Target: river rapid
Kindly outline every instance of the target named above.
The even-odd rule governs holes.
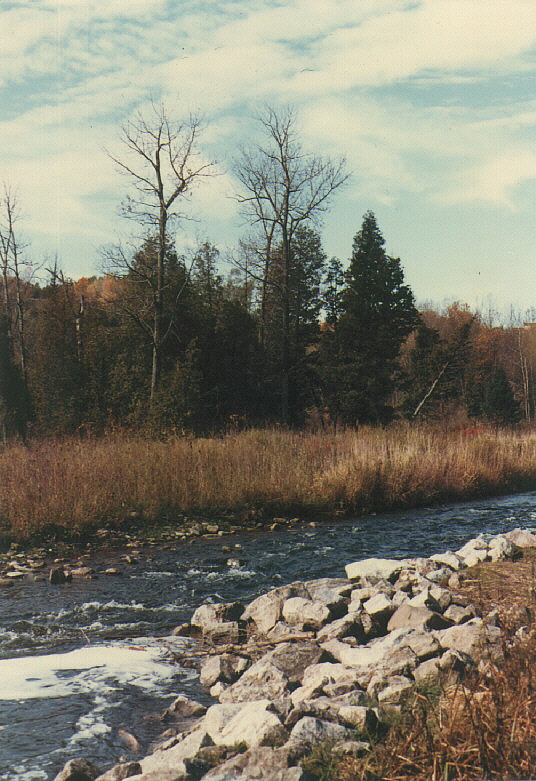
[[[173,657],[186,650],[189,640],[168,636],[175,626],[189,620],[194,609],[205,601],[247,601],[273,587],[296,580],[344,576],[344,564],[371,556],[388,557],[426,556],[458,547],[479,533],[490,535],[520,527],[536,527],[536,492],[497,499],[367,517],[351,520],[279,528],[275,531],[196,539],[178,545],[143,549],[137,561],[125,568],[117,551],[100,553],[89,562],[98,572],[115,565],[123,574],[53,586],[46,581],[17,580],[13,587],[0,591],[0,781],[46,781],[53,778],[69,758],[86,757],[104,770],[123,758],[133,759],[144,754],[164,727],[159,716],[180,692],[206,702],[210,700],[200,688],[196,671],[178,665]],[[126,744],[123,729],[136,736],[141,746],[138,753]],[[239,559],[230,566],[229,558]]]

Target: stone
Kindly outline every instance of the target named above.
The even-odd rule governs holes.
[[[340,722],[349,727],[366,734],[371,733],[376,730],[378,723],[376,712],[373,708],[361,705],[342,705],[338,710],[338,717]]]
[[[184,764],[185,760],[193,759],[201,748],[212,745],[213,741],[203,723],[202,727],[193,731],[177,741],[173,738],[172,745],[165,744],[140,761],[143,775],[154,773],[159,774],[163,777],[174,772],[187,774],[188,766]]]
[[[432,584],[428,587],[425,587],[408,600],[407,604],[416,607],[426,607],[433,611],[438,612],[440,611],[440,606],[438,602],[432,594],[432,588],[440,588],[436,585]],[[445,589],[439,589],[442,591]]]
[[[165,719],[174,717],[179,718],[199,717],[204,715],[207,710],[206,706],[184,695],[179,695],[174,701],[166,710],[163,715],[164,720]]]
[[[532,547],[536,547],[536,534],[533,533],[527,530],[523,530],[518,528],[509,532],[504,535],[507,540],[520,548]]]
[[[341,578],[322,578],[311,581],[307,581],[305,585],[311,600],[321,602],[326,605],[334,617],[341,608],[341,605],[345,605],[344,598],[348,596],[352,590],[352,586],[347,579]]]
[[[380,593],[375,596],[365,601],[363,605],[364,610],[372,617],[380,620],[385,619],[394,613],[395,609],[395,606],[390,598],[384,594]]]
[[[488,546],[488,553],[491,561],[496,561],[504,559],[509,559],[514,560],[522,556],[522,552],[519,547],[502,535],[498,535],[490,540]]]
[[[430,560],[435,562],[439,564],[450,568],[457,571],[464,566],[462,559],[457,555],[450,551],[446,551],[448,552],[435,554],[430,557]]]
[[[439,661],[436,657],[425,661],[418,665],[413,672],[414,679],[418,684],[438,677],[440,673]]]
[[[451,626],[451,621],[426,607],[421,607],[415,606],[409,603],[405,603],[399,607],[389,620],[387,627],[389,632],[397,629],[406,628],[415,628],[429,630],[438,629],[444,629]]]
[[[475,616],[475,609],[471,606],[464,607],[460,605],[453,604],[444,612],[444,617],[449,619],[455,624],[460,624],[469,620]]]
[[[238,621],[229,621],[227,622],[222,622],[204,630],[203,635],[216,645],[229,644],[238,644],[245,638],[242,635]]]
[[[82,566],[76,567],[71,569],[70,571],[73,576],[85,577],[94,573],[94,569],[88,566]]]
[[[395,578],[403,567],[403,563],[399,560],[376,558],[371,558],[356,562],[346,565],[345,569],[348,579],[352,581],[362,578],[385,579],[390,581]]]
[[[244,671],[248,667],[248,662],[245,658],[231,654],[217,654],[219,655],[209,656],[202,661],[200,671],[200,679],[201,685],[208,688],[218,681],[229,683],[233,683]]]
[[[72,577],[71,573],[62,566],[60,566],[51,568],[48,579],[51,584],[61,584],[72,581]]]
[[[263,661],[272,664],[283,673],[291,684],[295,684],[300,683],[306,670],[319,662],[323,652],[317,643],[307,640],[297,642],[292,642],[282,643],[262,657]]]
[[[248,621],[252,621],[260,632],[265,633],[272,629],[280,619],[282,614],[282,607],[285,600],[295,597],[309,598],[309,593],[303,582],[297,582],[274,589],[260,596],[254,600],[247,606],[241,620]]]
[[[432,599],[434,599],[437,606],[436,610],[442,613],[448,608],[452,601],[452,595],[451,591],[447,588],[443,588],[437,585],[433,585],[429,590],[429,594]]]
[[[98,776],[97,781],[124,781],[124,779],[143,773],[139,762],[124,762],[118,764],[102,775]]]
[[[407,636],[404,642],[413,652],[419,661],[425,660],[431,657],[436,656],[440,653],[440,646],[438,641],[431,633],[424,631],[416,631]]]
[[[452,574],[453,569],[447,566],[443,566],[428,573],[426,576],[427,581],[433,584],[440,584],[448,582],[449,579]]]
[[[501,658],[503,654],[501,639],[501,632],[499,628],[484,623],[481,618],[474,618],[462,625],[458,625],[436,632],[435,636],[443,650],[453,649],[462,652],[477,661],[483,658],[490,658],[494,661]]]
[[[478,537],[467,541],[460,549],[456,551],[456,555],[464,559],[470,554],[476,551],[483,551],[487,553],[488,545],[482,538]]]
[[[351,636],[355,637],[359,640],[363,640],[365,635],[362,623],[360,619],[360,611],[358,612],[350,612],[342,617],[327,624],[317,633],[317,640],[319,643],[326,642],[333,639],[341,639],[345,637]]]
[[[243,673],[240,679],[226,689],[220,696],[220,701],[226,703],[256,700],[265,697],[274,700],[285,696],[289,682],[287,676],[275,665],[264,659],[260,659]]]
[[[70,760],[65,764],[63,768],[56,776],[54,781],[94,781],[100,774],[100,770],[91,762],[84,758]]]
[[[334,745],[334,749],[339,755],[358,758],[369,752],[371,747],[369,741],[362,741],[348,740],[350,741],[339,742]]]
[[[289,767],[289,751],[285,748],[256,747],[234,757],[208,772],[202,779],[209,781],[238,781],[242,779],[246,781],[300,781],[305,781],[305,775],[302,767]]]
[[[392,676],[383,680],[386,685],[377,692],[378,701],[383,705],[399,704],[413,689],[414,685],[413,681],[404,676]],[[367,688],[367,693],[370,691]]]
[[[241,617],[244,611],[244,607],[241,603],[235,602],[230,603],[206,603],[197,608],[194,613],[191,620],[191,625],[204,633],[207,631],[212,631],[217,625],[228,622],[237,622]]]
[[[216,745],[233,745],[241,742],[245,743],[248,747],[265,746],[275,747],[283,744],[288,739],[288,734],[277,715],[271,710],[272,704],[270,700],[265,699],[247,703],[230,719],[220,732],[212,736]]]
[[[219,734],[228,722],[240,711],[243,706],[241,703],[226,703],[224,704],[216,704],[209,707],[203,720],[202,729],[208,733],[212,737]]]
[[[290,741],[296,743],[302,743],[311,746],[321,742],[332,741],[343,741],[352,739],[353,735],[352,730],[337,724],[312,717],[306,716],[297,721],[290,734]]]
[[[478,549],[469,552],[464,558],[464,562],[466,567],[473,567],[489,559],[488,549],[487,548],[484,550]]]
[[[330,618],[330,612],[327,606],[321,602],[316,602],[300,597],[292,597],[284,601],[282,608],[282,615],[286,623],[304,630],[317,630],[324,626]]]
[[[311,637],[312,633],[309,631],[303,631],[282,621],[278,621],[271,629],[264,633],[267,640],[278,642],[292,638],[294,639],[299,638],[307,639]]]

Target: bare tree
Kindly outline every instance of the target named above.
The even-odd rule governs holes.
[[[150,404],[154,401],[160,378],[162,350],[170,331],[170,326],[163,328],[163,295],[165,286],[166,254],[169,247],[169,231],[173,222],[186,217],[185,211],[181,209],[195,184],[202,178],[213,173],[213,165],[202,160],[197,149],[200,126],[199,118],[192,116],[180,123],[169,118],[164,106],[153,105],[149,117],[139,114],[123,126],[120,138],[126,155],[121,158],[109,153],[110,157],[131,180],[134,192],[123,203],[123,214],[142,226],[146,238],[155,243],[155,261],[153,267],[142,272],[149,287],[151,296],[151,326],[142,325],[150,337],[152,345],[152,364],[150,394]],[[132,273],[134,266],[124,251],[116,257],[115,270],[122,270],[124,274]]]
[[[293,110],[288,108],[280,113],[269,107],[259,118],[265,140],[264,144],[242,152],[235,166],[235,173],[241,185],[241,191],[237,198],[248,221],[260,230],[263,238],[264,267],[261,284],[266,285],[268,268],[275,251],[279,255],[282,271],[278,283],[281,300],[282,323],[280,392],[281,396],[281,421],[287,425],[289,418],[290,327],[289,301],[292,255],[291,250],[293,239],[299,227],[319,220],[322,213],[326,211],[330,196],[348,180],[345,159],[334,162],[304,151],[300,142]]]
[[[31,264],[24,255],[27,245],[20,240],[17,230],[17,224],[20,219],[20,211],[16,193],[4,182],[1,204],[0,219],[0,260],[2,272],[2,283],[3,301],[9,338],[17,345],[18,359],[25,387],[27,386],[27,352],[25,328],[25,299],[23,283],[23,275],[31,276]]]

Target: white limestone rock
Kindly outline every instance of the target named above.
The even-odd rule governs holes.
[[[371,558],[346,565],[345,569],[348,579],[352,581],[362,578],[370,578],[391,580],[398,574],[403,567],[403,563],[399,560],[378,558]]]

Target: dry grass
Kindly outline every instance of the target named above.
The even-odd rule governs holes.
[[[428,690],[415,693],[406,703],[404,716],[394,724],[385,740],[375,746],[370,754],[362,760],[340,761],[330,777],[335,781],[481,781],[536,778],[536,677],[533,670],[536,653],[536,634],[533,615],[536,602],[535,577],[536,551],[526,551],[522,561],[486,563],[470,569],[460,591],[478,604],[483,613],[498,609],[503,633],[505,659],[499,666],[488,665],[456,685],[441,682]],[[512,644],[515,630],[526,625],[526,638]]]
[[[0,522],[5,533],[22,538],[35,534],[52,525],[76,532],[103,522],[121,522],[135,511],[148,521],[174,518],[179,512],[211,514],[256,510],[266,514],[342,510],[356,514],[519,490],[536,487],[536,432],[484,431],[449,431],[400,425],[385,429],[371,428],[333,433],[296,433],[283,430],[252,430],[216,438],[174,438],[161,442],[117,434],[101,438],[35,442],[29,446],[7,445],[0,453]]]
[[[511,650],[501,667],[493,667],[485,674],[476,673],[457,686],[444,688],[439,699],[417,693],[407,704],[407,716],[391,729],[386,740],[377,746],[366,759],[341,762],[333,778],[342,781],[481,781],[536,778],[536,682],[533,669],[536,650],[536,639],[534,635],[529,641]]]

